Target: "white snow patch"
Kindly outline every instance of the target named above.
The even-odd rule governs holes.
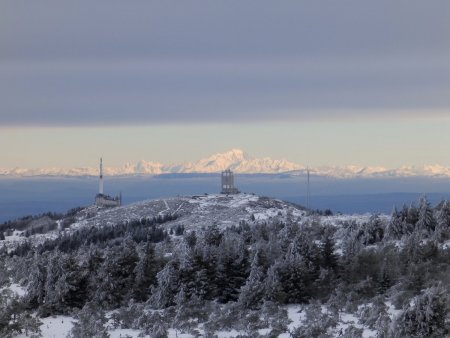
[[[281,211],[282,216],[284,214],[285,216],[286,212],[284,211],[283,213],[280,209],[270,208],[263,212],[258,213],[254,213],[255,220],[260,221],[264,221],[272,218],[278,216]],[[251,210],[251,208],[247,208],[250,210]]]
[[[348,313],[341,313],[340,316],[340,320],[336,328],[336,329],[339,334],[342,330],[343,333],[348,327],[352,325],[357,328],[362,329],[363,329],[363,335],[362,333],[363,338],[375,338],[377,334],[376,331],[372,330],[369,328],[360,324],[358,319],[355,315]]]
[[[39,320],[43,323],[40,327],[41,329],[42,337],[49,338],[59,338],[66,337],[72,328],[74,319],[73,317],[63,316],[53,316],[55,317],[40,318]],[[24,333],[14,337],[17,338],[28,338]]]
[[[391,320],[393,320],[399,316],[402,311],[401,309],[396,309],[392,302],[389,301],[385,302],[385,303],[388,308],[387,312]]]
[[[447,241],[442,244],[442,249],[445,249],[443,250],[450,248],[450,240]]]
[[[9,288],[12,292],[16,294],[20,297],[24,296],[26,293],[26,289],[18,284],[14,283],[10,285]]]
[[[5,241],[22,241],[24,240],[24,236],[22,236],[22,232],[18,231],[14,231],[12,235],[8,236],[5,236]]]
[[[215,333],[218,337],[219,338],[229,338],[236,337],[236,336],[244,334],[244,332],[241,332],[236,330],[233,330],[229,331],[216,331]]]
[[[138,338],[140,332],[139,330],[127,329],[117,329],[115,330],[109,330],[108,333],[110,334],[110,338],[122,338],[128,336],[130,336],[134,338]]]
[[[302,311],[302,306],[300,305],[288,305],[287,307],[288,317],[291,322],[288,326],[288,330],[290,331],[297,327],[301,326],[303,321],[306,319],[306,315],[304,311]],[[288,338],[292,336],[287,332],[286,332],[279,335],[279,338]]]

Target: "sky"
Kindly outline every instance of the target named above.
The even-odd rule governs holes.
[[[257,157],[269,156],[312,165],[381,165],[389,167],[430,164],[450,165],[450,4],[449,0],[309,1],[125,1],[107,0],[66,2],[45,0],[37,2],[16,0],[0,2],[0,168],[11,168],[94,166],[102,155],[107,163],[116,166],[145,159],[167,163],[190,161],[233,148],[240,148]]]

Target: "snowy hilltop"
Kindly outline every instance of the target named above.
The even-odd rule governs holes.
[[[307,168],[306,164],[297,164],[284,159],[273,159],[268,157],[256,158],[239,149],[233,149],[227,152],[215,154],[192,163],[169,164],[142,160],[135,164],[127,163],[120,167],[107,167],[103,170],[107,176],[124,176],[147,175],[199,173],[203,174],[218,173],[223,170],[230,169],[237,173],[246,174],[273,174],[306,175]],[[365,166],[350,165],[346,166],[332,166],[310,167],[311,175],[339,178],[351,178],[360,177],[365,178],[388,177],[412,177],[416,176],[437,177],[450,177],[450,168],[439,165],[428,165],[421,167],[407,166],[391,169],[378,166]],[[31,177],[40,176],[65,177],[98,176],[98,169],[94,167],[84,167],[80,168],[48,168],[26,169],[20,168],[0,169],[0,177]]]
[[[35,220],[30,221],[28,225],[20,227],[20,232],[6,237],[5,241],[0,242],[0,247],[6,246],[10,249],[27,241],[30,235],[36,245],[44,242],[48,239],[60,235],[63,229],[66,234],[82,229],[90,229],[113,225],[119,223],[126,223],[144,219],[163,218],[167,227],[175,227],[181,224],[184,229],[191,230],[201,229],[214,224],[221,227],[231,226],[250,219],[257,221],[283,221],[287,216],[297,220],[304,216],[306,212],[303,207],[287,202],[266,197],[262,197],[251,194],[240,194],[230,195],[212,194],[210,195],[202,195],[149,200],[114,208],[100,208],[93,206],[78,211],[75,218],[70,217],[70,227],[64,225],[64,221],[56,221],[45,215]],[[170,216],[174,216],[173,220],[165,219]],[[6,225],[4,230],[8,230]]]
[[[185,196],[145,201],[114,208],[75,208],[64,214],[49,214],[18,219],[0,225],[0,337],[22,338],[27,336],[90,337],[241,337],[327,337],[359,338],[449,337],[450,302],[448,281],[450,274],[450,202],[444,201],[433,208],[424,196],[417,205],[406,206],[390,215],[333,215],[329,212],[312,211],[291,203],[251,194]]]

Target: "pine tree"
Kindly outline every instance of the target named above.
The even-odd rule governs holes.
[[[179,282],[183,287],[186,298],[190,298],[194,294],[200,295],[203,299],[208,294],[209,286],[208,279],[202,257],[195,252],[195,247],[191,247],[184,239],[175,249],[173,259],[176,260],[179,266]]]
[[[195,271],[186,282],[187,282],[187,289],[190,297],[194,295],[202,299],[206,299],[210,298],[211,292],[211,288],[210,281],[208,275],[207,269],[203,268],[199,265],[199,268],[192,271]]]
[[[209,313],[209,309],[205,302],[194,294],[191,298],[187,299],[186,295],[183,284],[175,298],[176,306],[176,314],[172,322],[173,327],[183,330],[192,330],[198,327],[200,322],[205,322],[208,318]]]
[[[403,229],[403,218],[401,213],[397,211],[396,207],[392,212],[391,217],[386,229],[386,237],[387,239],[396,240],[400,239],[404,234]]]
[[[87,284],[88,294],[87,299],[95,299],[98,295],[97,290],[100,283],[101,282],[100,277],[101,274],[104,273],[102,266],[105,260],[104,255],[102,251],[100,251],[98,247],[91,244],[87,251],[86,258],[86,262]]]
[[[342,239],[342,243],[343,255],[344,260],[350,260],[357,256],[363,248],[361,241],[359,239],[360,234],[360,230],[356,222],[350,222],[347,227],[344,228],[344,235]]]
[[[0,290],[0,337],[11,338],[22,332],[23,326],[24,325],[22,316],[21,316],[24,312],[24,304],[19,300],[17,296],[12,294],[10,290]]]
[[[53,312],[57,306],[58,301],[60,298],[60,296],[55,289],[55,286],[58,280],[63,274],[62,268],[61,257],[62,253],[58,250],[54,250],[51,254],[48,261],[47,270],[46,282],[45,287],[45,297],[43,302],[49,314]]]
[[[286,301],[289,303],[304,303],[310,298],[311,294],[309,293],[310,281],[312,280],[313,268],[310,263],[298,251],[295,240],[290,246],[283,262],[280,266],[280,277],[283,288],[283,292],[286,294]]]
[[[265,276],[262,264],[263,263],[261,258],[262,254],[259,250],[254,256],[251,266],[250,273],[245,285],[241,288],[238,302],[246,309],[253,309],[258,308],[262,301],[264,294],[264,280]]]
[[[45,295],[44,304],[41,309],[42,314],[68,313],[72,307],[82,307],[86,301],[87,291],[87,279],[86,274],[79,265],[77,258],[70,254],[64,254],[57,250],[52,253],[49,259],[45,288]]]
[[[373,215],[369,220],[369,222],[365,225],[364,230],[362,242],[365,245],[372,245],[382,240],[384,236],[384,227],[379,217],[379,215]]]
[[[193,285],[189,285],[189,292],[195,294],[203,299],[211,300],[217,298],[220,291],[218,284],[217,264],[218,256],[218,247],[207,245],[202,246],[198,243],[195,250],[194,260],[191,268],[195,271]]]
[[[219,247],[216,267],[215,268],[217,295],[219,301],[223,303],[230,301],[236,301],[239,296],[240,289],[245,283],[248,276],[249,263],[248,260],[248,251],[243,241],[242,237],[231,233],[227,233]]]
[[[327,233],[326,232],[324,239],[323,244],[321,248],[322,264],[321,264],[324,268],[329,269],[330,269],[335,272],[337,271],[338,265],[338,258],[334,251],[335,251],[335,243],[331,234]]]
[[[376,330],[376,338],[386,338],[390,337],[389,332],[391,321],[390,316],[385,313],[380,313],[374,325],[374,329]]]
[[[154,326],[150,335],[150,338],[167,338],[168,336],[167,330],[164,324],[162,323],[156,323]]]
[[[115,264],[115,256],[116,254],[114,250],[109,247],[105,252],[105,258],[102,264],[98,270],[95,274],[96,278],[93,285],[95,292],[94,299],[96,303],[100,304],[106,308],[111,307],[111,308],[117,306],[120,298],[116,291],[118,288],[118,280],[116,274],[117,267]]]
[[[197,242],[197,238],[196,233],[195,231],[185,232],[184,236],[184,240],[186,243],[190,248],[194,248]]]
[[[425,290],[418,296],[414,298],[412,302],[406,305],[396,322],[395,332],[394,337],[428,337],[432,338],[445,337],[450,333],[449,326],[446,320],[448,309],[447,307],[448,301],[447,291],[441,286],[435,286]]]
[[[157,286],[152,289],[152,295],[150,300],[153,305],[158,308],[164,308],[175,304],[175,297],[178,292],[179,284],[179,276],[178,271],[179,271],[177,262],[171,261],[157,274]]]
[[[390,262],[388,262],[386,258],[385,258],[381,267],[379,279],[379,289],[380,293],[384,294],[393,284],[392,276],[391,275],[391,271],[392,267],[390,266]]]
[[[88,274],[85,268],[80,265],[79,258],[72,254],[67,254],[62,256],[61,262],[62,266],[62,273],[55,286],[55,291],[59,297],[59,302],[62,313],[73,308],[82,308],[87,300],[88,290]]]
[[[412,225],[414,228],[419,219],[419,212],[415,205],[413,204],[411,204],[411,205],[402,211],[406,213],[406,214],[404,218],[408,224]]]
[[[136,266],[134,270],[135,279],[133,291],[133,297],[138,301],[145,301],[150,297],[151,287],[156,285],[157,281],[156,277],[159,270],[159,264],[157,261],[155,254],[154,246],[151,242],[147,242],[142,256]]]
[[[120,305],[124,299],[130,292],[130,286],[132,286],[135,279],[134,272],[139,258],[136,251],[134,242],[130,239],[126,239],[120,247],[116,247],[108,248],[105,255],[105,259],[98,273],[98,283],[95,298],[104,306],[113,308]]]
[[[434,231],[436,226],[436,221],[434,217],[432,208],[431,208],[430,204],[425,196],[423,196],[420,201],[419,211],[418,216],[418,220],[416,224],[416,228],[420,231],[427,232],[425,233],[430,233]]]
[[[440,208],[437,213],[436,237],[437,241],[447,240],[450,236],[450,205],[449,201],[443,201]]]
[[[204,236],[205,244],[211,246],[219,246],[223,236],[218,227],[214,224],[206,229]]]
[[[87,303],[78,313],[76,317],[77,320],[67,338],[110,338],[106,327],[107,319],[103,311],[98,307],[92,303]]]
[[[27,336],[27,338],[30,333],[32,337],[41,337],[41,330],[40,326],[42,325],[42,322],[36,317],[32,315],[29,311],[26,311],[21,313],[20,318],[21,324],[22,322],[23,329],[25,332],[25,336]]]
[[[264,299],[268,301],[284,304],[286,295],[283,291],[283,288],[280,279],[279,273],[278,271],[280,263],[276,262],[267,270],[267,277],[264,282]]]
[[[44,303],[46,288],[47,268],[46,270],[47,262],[46,256],[37,254],[35,254],[32,261],[30,275],[28,281],[28,285],[27,289],[26,300],[31,306],[35,308]]]

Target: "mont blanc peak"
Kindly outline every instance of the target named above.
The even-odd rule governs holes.
[[[239,149],[232,149],[226,152],[215,154],[206,158],[202,159],[195,163],[185,167],[184,172],[203,172],[208,173],[219,172],[223,170],[230,169],[238,173],[278,173],[296,170],[302,167],[286,160],[275,160],[267,157],[263,158],[256,158]]]
[[[195,163],[194,167],[194,171],[199,172],[215,172],[232,168],[234,168],[243,162],[248,161],[252,158],[242,150],[238,149],[232,149],[232,150],[222,153],[215,154],[206,158],[202,159]]]

